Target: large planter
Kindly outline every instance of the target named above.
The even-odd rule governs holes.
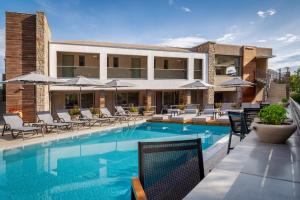
[[[291,122],[286,121],[284,124],[280,125],[274,125],[264,124],[260,122],[254,122],[253,125],[253,130],[257,135],[260,141],[265,143],[269,143],[278,144],[283,143],[296,131],[297,127],[296,125]]]

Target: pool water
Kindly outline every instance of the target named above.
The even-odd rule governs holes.
[[[99,132],[74,138],[65,139],[58,141],[9,150],[0,151],[0,199],[22,199],[26,200],[37,199],[69,199],[73,200],[94,199],[130,199],[130,184],[132,176],[137,176],[138,167],[137,160],[137,141],[161,141],[191,139],[201,137],[204,150],[213,144],[229,132],[229,127],[219,126],[190,125],[157,123],[144,123],[133,127],[129,127],[111,130],[104,132]]]

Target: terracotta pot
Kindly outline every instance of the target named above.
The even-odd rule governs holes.
[[[285,123],[281,125],[274,125],[264,124],[260,122],[254,122],[252,126],[253,128],[253,130],[257,135],[260,141],[266,143],[271,143],[276,144],[283,143],[296,131],[297,127],[296,125],[290,122],[285,121]]]

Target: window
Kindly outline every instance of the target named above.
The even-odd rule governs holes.
[[[240,68],[241,70],[240,61],[240,57],[231,56],[217,55],[216,56],[216,75],[221,75],[236,76],[240,76]]]
[[[117,57],[113,57],[113,67],[119,67],[119,58]]]
[[[62,55],[62,66],[74,66],[74,56],[72,55]]]
[[[65,94],[65,108],[68,109],[75,108],[73,107],[78,106],[78,95],[76,94]]]
[[[164,60],[164,69],[168,69],[169,68],[168,64],[168,60]]]
[[[85,66],[85,56],[81,55],[79,57],[79,66]]]
[[[90,108],[94,107],[94,93],[83,93],[85,94],[81,94],[81,107],[84,108]]]
[[[194,59],[194,79],[202,79],[202,59]]]
[[[124,93],[118,93],[117,100],[118,105],[131,106],[138,106],[139,102],[139,93],[137,92],[130,92],[126,93],[122,92]]]

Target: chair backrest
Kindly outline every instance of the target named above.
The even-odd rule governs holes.
[[[21,117],[20,118],[19,114],[15,113],[10,113],[12,114],[5,114],[4,113],[3,118],[5,122],[5,124],[10,125],[8,126],[12,129],[16,129],[19,128],[23,126],[23,121]]]
[[[246,120],[247,122],[251,122],[255,119],[253,118],[257,118],[260,111],[260,108],[244,108],[245,121]]]
[[[247,123],[245,119],[244,113],[242,112],[238,112],[228,111],[228,115],[230,123],[231,129],[232,132],[241,134],[243,138],[248,132],[248,128]]]
[[[64,122],[71,122],[72,120],[70,115],[68,111],[69,110],[60,110],[56,112],[58,113],[57,114],[60,119],[63,119]]]
[[[126,113],[122,106],[115,106],[116,111],[117,109],[118,114],[122,115],[126,115]]]
[[[186,107],[186,109],[198,109],[198,108],[196,104],[187,104]]]
[[[93,119],[93,116],[90,110],[88,109],[83,109],[81,110],[80,111],[80,112],[83,118],[89,119]]]
[[[40,111],[42,112],[37,112],[37,116],[39,120],[39,121],[43,121],[45,123],[49,124],[54,122],[53,118],[50,112],[48,111]]]
[[[112,115],[109,110],[105,107],[104,108],[100,108],[100,110],[101,114],[105,115],[107,117],[112,117]]]
[[[148,199],[183,199],[204,177],[204,171],[201,140],[201,139],[163,142],[139,142],[138,146],[139,174],[139,178]]]

